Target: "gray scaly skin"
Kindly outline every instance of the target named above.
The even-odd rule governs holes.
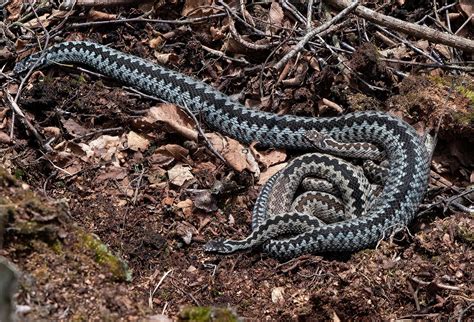
[[[429,169],[429,157],[423,143],[413,128],[402,120],[385,113],[372,111],[352,113],[337,117],[323,118],[300,117],[287,115],[284,116],[248,109],[206,84],[148,61],[101,45],[88,42],[64,42],[46,49],[45,56],[36,64],[38,68],[57,63],[77,63],[85,65],[148,94],[160,97],[170,102],[185,106],[195,113],[199,113],[209,126],[244,143],[258,142],[261,146],[302,150],[314,150],[314,146],[304,135],[310,131],[314,131],[342,143],[366,142],[371,143],[383,150],[389,163],[389,167],[384,188],[381,195],[367,213],[360,217],[338,223],[320,226],[316,222],[312,229],[289,239],[281,240],[271,240],[265,248],[273,257],[288,258],[305,253],[340,252],[352,252],[375,245],[379,240],[412,221],[427,188]],[[16,65],[15,72],[22,73],[29,69],[38,59],[40,55],[33,55]],[[290,222],[292,217],[279,216]]]

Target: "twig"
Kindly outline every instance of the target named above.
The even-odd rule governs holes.
[[[229,15],[233,16],[236,20],[238,20],[251,29],[259,35],[264,36],[266,36],[266,33],[252,25],[243,19],[232,10],[232,8],[230,8],[228,4],[221,0],[217,0],[217,3],[224,7]]]
[[[474,16],[474,14],[471,14],[471,16],[467,18],[465,22],[458,28],[454,34],[455,35],[456,35],[470,22],[471,22]]]
[[[410,284],[412,283],[408,283],[408,287],[413,296],[415,303],[416,311],[419,312],[421,308],[419,303],[418,296],[419,289],[417,286],[416,290],[412,287],[414,286]]]
[[[139,2],[141,1],[127,0],[65,0],[61,5],[62,10],[63,9],[70,9],[76,6],[90,7],[97,6],[117,6],[121,4],[125,4],[130,3]]]
[[[157,284],[153,290],[154,291],[150,291],[149,298],[148,297],[148,302],[150,309],[153,309],[153,297],[156,292],[164,280],[173,270],[173,269],[170,270],[164,273],[160,280]]]
[[[400,37],[389,31],[385,28],[384,27],[376,26],[378,29],[396,39],[400,41],[413,50],[417,53],[423,55],[437,64],[441,66],[441,65],[444,65],[437,60],[417,47],[407,40]]]
[[[293,15],[295,19],[301,23],[301,24],[306,26],[307,25],[307,21],[305,17],[289,2],[287,0],[283,0],[279,3],[281,3],[281,6],[287,10]]]
[[[463,321],[463,317],[465,313],[469,311],[474,305],[474,303],[471,303],[471,304],[461,311],[457,320],[458,322],[462,322]]]
[[[380,60],[387,62],[393,63],[397,63],[401,64],[419,66],[421,67],[432,68],[451,69],[456,70],[460,70],[466,72],[472,72],[474,71],[474,67],[468,67],[451,64],[438,65],[438,64],[427,63],[412,61],[408,61],[396,59],[386,58],[381,57]]]
[[[222,51],[216,50],[206,46],[202,45],[201,47],[206,51],[211,54],[212,54],[221,58],[223,58],[240,63],[247,64],[249,64],[250,63],[246,60],[242,58],[236,58],[228,56],[224,53]]]
[[[253,42],[246,41],[236,30],[234,20],[229,17],[230,22],[229,23],[229,29],[231,33],[235,40],[244,46],[251,49],[256,50],[266,50],[275,45],[276,44],[272,42],[267,44],[257,44]]]
[[[430,205],[428,208],[417,214],[417,218],[418,217],[428,212],[435,207],[443,203],[447,204],[446,205],[445,207],[449,207],[450,204],[457,199],[458,199],[466,195],[474,192],[474,188],[471,188],[459,193],[458,194],[447,199],[448,200],[444,199],[442,200]]]
[[[127,23],[140,22],[163,23],[168,24],[175,24],[179,25],[190,24],[198,23],[207,21],[210,19],[218,18],[226,16],[226,13],[219,13],[203,17],[199,17],[180,20],[151,19],[143,18],[133,18],[113,20],[101,21],[97,21],[81,23],[76,23],[69,25],[67,29],[73,29],[78,28],[95,26],[111,24]]]
[[[309,0],[307,4],[307,12],[306,23],[306,27],[307,31],[310,31],[312,27],[312,14],[313,4],[314,0]]]
[[[27,118],[20,108],[16,102],[12,97],[9,92],[5,88],[4,92],[8,102],[10,105],[13,113],[12,114],[12,124],[14,121],[13,116],[16,115],[20,116],[20,119],[24,124],[32,133],[40,144],[42,146],[47,146],[42,142],[44,142],[44,138],[42,136],[36,129],[33,125]],[[12,140],[13,138],[13,126],[12,125],[10,136]]]
[[[432,282],[426,282],[419,279],[415,277],[410,277],[410,279],[418,284],[425,286],[432,284],[441,289],[444,289],[454,291],[461,291],[462,289],[460,287],[452,286],[440,283]]]
[[[425,26],[421,26],[378,13],[363,6],[358,6],[354,11],[355,14],[360,17],[372,22],[406,34],[433,42],[442,44],[470,52],[474,52],[474,40],[469,39],[441,32]],[[340,9],[347,8],[353,4],[348,0],[326,0],[327,3]]]
[[[335,23],[340,20],[352,11],[358,6],[358,0],[346,8],[339,13],[330,20],[319,26],[311,30],[299,41],[297,45],[292,48],[278,63],[273,66],[274,69],[278,70],[282,69],[285,64],[295,55],[304,48],[305,45],[315,36],[328,28]]]
[[[21,111],[17,103],[23,89],[28,79],[31,75],[36,67],[45,55],[47,53],[43,52],[40,57],[31,67],[21,81],[16,94],[14,100],[11,100],[11,96],[7,93],[7,97],[15,112],[12,115],[10,136],[13,140],[15,117],[16,113],[20,112],[19,114],[23,119],[28,128],[31,130],[38,141],[47,151],[51,151],[50,145],[45,145],[42,137]],[[49,41],[49,33],[41,21],[32,3],[28,2],[31,8],[46,36],[44,48],[47,48]]]
[[[145,171],[145,167],[144,169],[143,167],[138,178],[138,181],[135,189],[133,198],[132,199],[132,204],[135,205],[138,197],[138,193],[140,188],[142,179]]]

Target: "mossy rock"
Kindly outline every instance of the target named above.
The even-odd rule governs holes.
[[[225,308],[209,307],[186,307],[182,309],[178,317],[178,321],[206,322],[208,321],[221,322],[235,322],[240,321],[236,314],[229,309]]]
[[[94,260],[102,266],[106,267],[112,274],[114,278],[119,281],[123,281],[130,282],[132,279],[132,272],[129,268],[127,263],[119,257],[113,254],[103,242],[92,234],[83,232],[79,232],[78,241],[81,246],[87,249],[92,251],[94,255]]]

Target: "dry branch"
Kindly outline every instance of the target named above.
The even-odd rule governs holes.
[[[421,26],[378,13],[363,6],[358,5],[353,12],[358,16],[372,22],[412,36],[428,40],[434,43],[439,43],[469,52],[474,52],[474,41],[469,39],[438,31],[425,26]],[[351,0],[326,0],[328,4],[338,8],[339,9],[343,9],[352,5]]]
[[[352,11],[358,6],[358,2],[357,1],[350,3],[348,7],[343,10],[335,16],[330,20],[315,28],[308,31],[306,35],[276,64],[274,66],[275,69],[278,70],[282,69],[285,64],[295,55],[304,48],[304,47],[311,39],[325,30],[329,28],[334,24],[340,20]]]

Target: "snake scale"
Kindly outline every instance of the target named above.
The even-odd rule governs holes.
[[[381,194],[363,214],[343,221],[322,225],[314,217],[289,210],[271,214],[266,206],[278,181],[273,177],[267,182],[257,200],[253,216],[253,233],[243,241],[210,241],[204,250],[225,253],[233,252],[246,243],[244,248],[254,244],[263,244],[265,250],[272,256],[285,259],[307,253],[352,252],[375,245],[378,241],[409,223],[413,218],[427,188],[429,169],[429,156],[421,139],[413,128],[405,122],[386,113],[374,111],[356,112],[336,117],[318,118],[276,114],[248,109],[207,84],[138,57],[127,54],[102,45],[84,41],[59,43],[16,64],[14,71],[19,75],[32,68],[39,68],[58,63],[76,63],[85,65],[101,73],[139,90],[179,105],[184,105],[194,113],[199,113],[209,126],[244,143],[258,142],[260,146],[301,150],[315,150],[315,143],[308,138],[308,134],[315,133],[330,139],[334,144],[325,148],[318,146],[327,152],[342,150],[347,143],[347,152],[361,147],[366,142],[382,150],[389,165]],[[287,179],[280,189],[286,188],[288,184],[294,185],[293,178],[301,180],[300,172],[327,172],[331,178],[347,168],[340,159],[323,154],[312,153],[298,158],[285,169]],[[350,177],[350,173],[337,179],[336,184],[345,183]],[[295,234],[286,238],[271,239],[282,232]],[[291,193],[278,190],[282,195]]]

